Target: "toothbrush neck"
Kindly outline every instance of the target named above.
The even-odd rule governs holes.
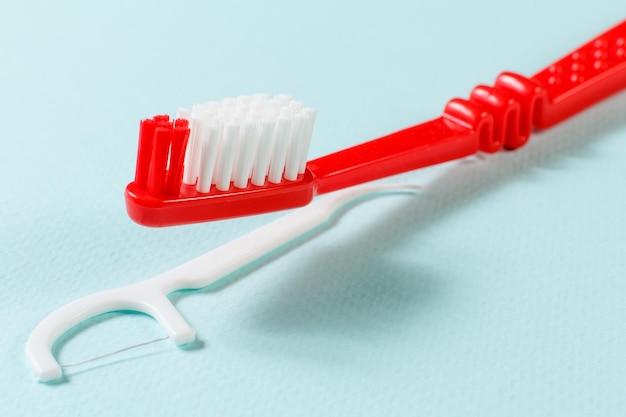
[[[437,119],[396,132],[389,135],[310,161],[306,166],[316,179],[317,194],[322,194],[362,183],[467,156],[476,153],[478,149],[477,133],[443,116]]]

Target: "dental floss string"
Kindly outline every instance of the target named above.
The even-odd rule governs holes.
[[[74,367],[105,358],[130,350],[156,343],[166,340],[170,338],[169,336],[162,337],[147,341],[136,344],[114,351],[97,356],[85,360],[59,365],[63,368]]]

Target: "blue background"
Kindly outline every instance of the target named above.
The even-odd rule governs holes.
[[[368,202],[349,211],[333,228],[213,290],[173,295],[173,301],[201,338],[191,349],[182,350],[167,341],[67,370],[66,382],[50,386],[35,382],[24,354],[25,341],[36,324],[53,310],[81,296],[143,280],[214,248],[279,216],[275,214],[166,229],[145,229],[128,220],[122,192],[133,176],[138,120],[197,102],[259,92],[288,93],[319,110],[310,155],[316,157],[437,116],[450,97],[466,97],[477,83],[491,83],[503,69],[529,75],[626,17],[623,1],[598,0],[591,3],[486,1],[459,2],[271,1],[261,2],[12,2],[0,8],[0,285],[1,290],[0,415],[104,415],[439,416],[625,415],[626,411],[626,262],[626,95],[620,94],[554,129],[534,135],[528,146],[516,152],[474,157],[436,169],[404,174],[390,180],[427,185],[420,197],[397,196]],[[112,314],[91,321],[65,336],[55,350],[61,362],[76,361],[164,335],[160,327],[145,315]]]

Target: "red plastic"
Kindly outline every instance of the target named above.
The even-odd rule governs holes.
[[[519,148],[527,142],[534,127],[541,129],[552,126],[626,87],[626,20],[530,78],[506,72],[498,76],[493,86],[478,86],[471,92],[469,100],[455,98],[447,104],[441,117],[308,162],[305,173],[296,180],[259,187],[250,185],[244,189],[232,188],[226,192],[199,193],[191,186],[182,184],[183,157],[189,132],[187,120],[178,119],[172,124],[165,115],[141,122],[135,181],[129,184],[125,194],[128,214],[134,221],[147,226],[166,226],[224,219],[280,210],[306,205],[316,195],[411,170],[471,155],[479,151],[495,152],[503,148],[511,150]]]

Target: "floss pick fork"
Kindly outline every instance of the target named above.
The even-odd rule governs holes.
[[[64,332],[86,320],[101,314],[121,310],[142,312],[153,317],[163,328],[177,346],[195,341],[196,334],[168,298],[168,294],[179,290],[203,288],[274,251],[283,248],[289,243],[310,232],[326,225],[345,208],[366,198],[387,193],[414,193],[420,188],[412,185],[390,184],[369,184],[334,193],[308,206],[294,211],[264,226],[169,271],[147,280],[119,288],[101,292],[80,298],[54,311],[36,326],[27,342],[26,353],[37,379],[43,383],[61,379],[64,371],[52,353],[52,345]]]

